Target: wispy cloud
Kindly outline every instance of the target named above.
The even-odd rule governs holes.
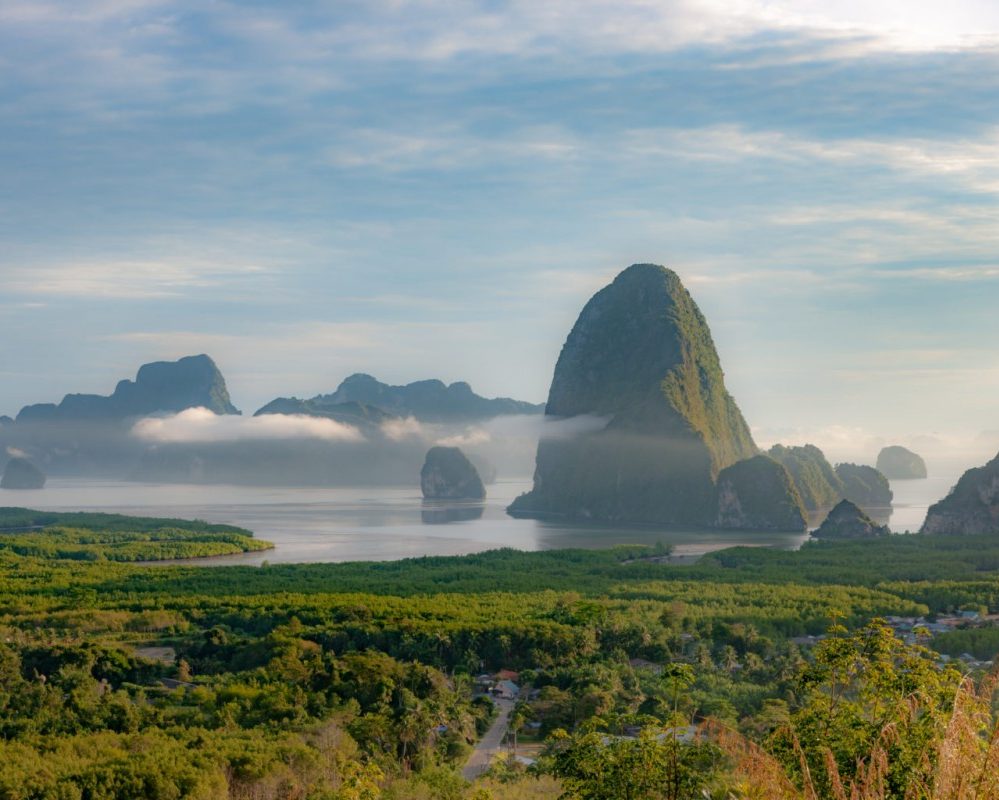
[[[221,265],[210,262],[177,263],[157,261],[125,261],[99,263],[75,262],[51,265],[7,266],[0,275],[0,287],[13,294],[114,299],[152,299],[184,296],[193,289],[219,288],[237,279],[262,275],[267,272],[267,268],[256,265]]]

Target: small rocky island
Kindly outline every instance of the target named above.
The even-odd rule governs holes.
[[[14,457],[9,460],[0,479],[0,488],[15,490],[29,490],[42,489],[46,482],[46,475],[28,459],[21,457]]]
[[[456,447],[435,446],[428,451],[421,473],[421,485],[423,497],[428,500],[483,500],[486,495],[485,488],[476,468],[460,449]]]
[[[848,500],[843,500],[834,507],[820,527],[812,535],[817,538],[824,539],[860,539],[886,536],[892,533],[886,525],[879,525],[868,516],[855,504]]]
[[[927,468],[925,462],[921,456],[901,446],[891,446],[881,449],[877,459],[877,469],[890,480],[910,480],[927,478]]]
[[[768,456],[760,455],[739,462],[721,471],[718,477],[718,513],[715,523],[716,527],[730,529],[786,531],[803,531],[807,525],[803,505],[787,470]]]
[[[947,497],[930,507],[920,532],[930,534],[974,534],[999,533],[999,455],[982,467],[970,469],[963,475]]]
[[[890,506],[894,496],[887,478],[877,469],[871,466],[848,463],[836,465],[835,472],[841,483],[841,493],[844,498],[859,506],[867,508],[881,508]]]

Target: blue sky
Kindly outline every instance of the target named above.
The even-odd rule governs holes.
[[[220,362],[237,404],[250,412],[274,396],[329,391],[348,373],[365,370],[394,383],[427,377],[469,381],[481,392],[543,400],[563,338],[587,297],[632,261],[656,261],[676,268],[709,318],[733,392],[760,439],[860,442],[934,434],[953,442],[999,426],[999,7],[987,2],[924,3],[719,0],[382,1],[309,3],[0,0],[0,413],[77,390],[107,393],[142,362],[206,351]]]

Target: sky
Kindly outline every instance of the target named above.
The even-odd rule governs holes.
[[[378,0],[278,3],[213,0],[0,0],[0,414],[74,391],[108,393],[142,363],[206,351],[220,364],[236,404],[249,413],[276,396],[328,393],[349,373],[363,371],[395,384],[428,377],[469,381],[479,393],[543,401],[560,347],[587,298],[631,262],[657,262],[676,269],[708,318],[732,391],[760,442],[808,440],[869,448],[881,440],[966,446],[999,425],[999,4],[978,0],[940,2],[763,0]]]

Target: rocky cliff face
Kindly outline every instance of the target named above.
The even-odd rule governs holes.
[[[822,524],[812,535],[818,538],[829,539],[850,539],[880,537],[890,535],[891,531],[887,526],[879,525],[870,518],[855,504],[848,500],[843,500],[834,507]]]
[[[712,524],[717,516],[716,476],[722,469],[758,453],[744,418],[725,387],[721,366],[705,319],[675,273],[658,265],[642,264],[630,266],[586,304],[568,338],[557,362],[545,414],[560,418],[588,415],[609,419],[604,429],[567,438],[542,440],[538,448],[533,490],[517,499],[510,507],[510,514],[640,522]]]
[[[890,480],[900,480],[923,479],[927,478],[927,467],[921,456],[901,446],[891,446],[881,449],[877,459],[877,469]]]
[[[859,506],[867,508],[884,507],[890,506],[893,499],[893,493],[886,477],[878,470],[870,466],[845,463],[836,466],[835,472],[841,483],[841,491],[844,498]]]
[[[921,532],[932,534],[972,534],[999,533],[999,455],[983,467],[967,470],[947,497],[930,507]]]
[[[206,355],[184,357],[175,362],[157,362],[144,365],[139,369],[135,381],[122,380],[110,396],[69,394],[58,404],[42,404],[27,406],[17,416],[17,423],[110,421],[119,420],[161,412],[178,412],[188,408],[203,406],[218,414],[239,414],[238,410],[231,403],[224,378],[212,359]]]
[[[16,457],[10,459],[7,463],[0,481],[0,488],[16,490],[31,490],[43,488],[46,482],[46,475],[26,458]]]
[[[799,495],[786,469],[768,456],[759,455],[739,462],[721,471],[717,479],[718,509],[715,525],[720,528],[754,530],[783,531],[804,531],[806,527],[805,512]]]
[[[421,473],[421,487],[424,498],[429,500],[462,499],[482,500],[486,495],[485,488],[475,467],[459,448],[435,446],[428,451]]]
[[[810,511],[831,507],[843,498],[841,481],[820,449],[812,444],[788,447],[777,444],[768,451],[769,456],[780,463],[788,470],[800,495],[805,508]]]

